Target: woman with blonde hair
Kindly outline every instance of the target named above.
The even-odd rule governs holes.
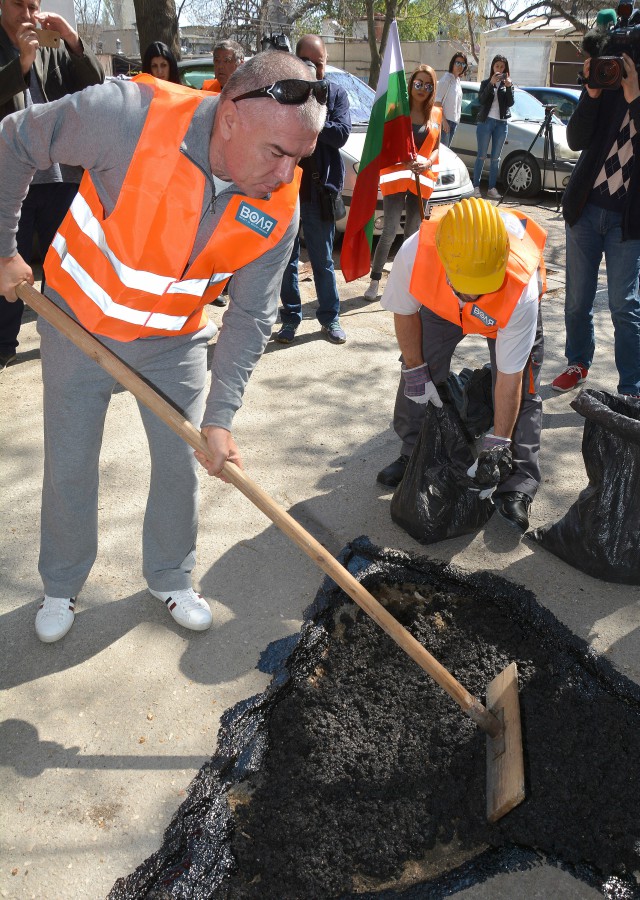
[[[430,197],[437,177],[432,170],[438,161],[442,110],[433,106],[437,85],[436,73],[429,65],[420,64],[412,74],[408,84],[411,120],[415,145],[418,150],[418,157],[382,170],[380,178],[380,189],[383,195],[384,225],[373,258],[370,284],[364,294],[366,300],[376,300],[383,267],[387,260],[391,246],[400,226],[403,208],[405,212],[404,235],[405,239],[417,231],[421,221],[421,204]],[[420,182],[420,198],[416,184],[416,174]]]

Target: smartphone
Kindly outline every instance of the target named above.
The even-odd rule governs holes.
[[[53,48],[57,49],[60,44],[60,34],[56,31],[45,29],[37,29],[36,31],[38,42],[41,47]]]

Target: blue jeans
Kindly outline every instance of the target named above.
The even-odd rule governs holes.
[[[313,202],[300,202],[300,218],[304,233],[304,237],[312,269],[318,302],[316,316],[321,325],[328,325],[338,319],[340,303],[336,282],[332,255],[335,230],[335,223],[321,218],[319,205]],[[284,325],[289,324],[297,328],[302,320],[302,312],[298,278],[298,266],[300,250],[300,239],[297,235],[291,256],[284,273],[281,288],[281,320]]]
[[[622,393],[640,394],[640,297],[638,281],[640,272],[640,239],[622,241],[621,215],[588,203],[574,226],[566,226],[566,289],[565,312],[566,339],[565,352],[569,364],[582,364],[588,369],[592,363],[595,347],[593,312],[599,267],[603,254],[606,262],[608,298],[614,330],[614,344],[615,362],[619,377],[618,391]]]
[[[441,133],[441,143],[448,147],[450,147],[458,122],[446,119],[447,123],[449,127],[449,131],[447,134],[442,128]]]
[[[488,184],[489,189],[496,187],[499,169],[501,152],[507,135],[508,120],[495,119],[488,116],[486,121],[477,124],[477,158],[474,166],[473,179],[473,187],[479,187],[485,159],[491,140],[491,154]]]

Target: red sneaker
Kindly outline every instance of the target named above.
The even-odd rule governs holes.
[[[564,392],[571,390],[586,381],[588,370],[581,364],[569,365],[553,382],[551,386],[555,391]]]

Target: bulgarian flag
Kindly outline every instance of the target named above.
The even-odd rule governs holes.
[[[341,267],[344,278],[348,282],[369,273],[380,171],[384,168],[416,157],[411,124],[409,100],[397,24],[394,19],[391,25],[371,115],[350,208],[341,254]]]

